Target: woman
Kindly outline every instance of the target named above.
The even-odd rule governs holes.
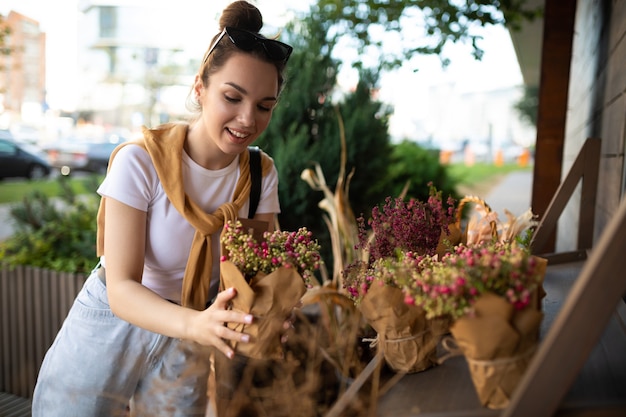
[[[189,124],[167,124],[151,130],[144,129],[144,139],[118,147],[112,155],[109,172],[98,190],[102,197],[98,221],[100,266],[91,273],[42,365],[33,399],[33,416],[107,416],[124,415],[129,405],[134,416],[174,416],[205,415],[210,348],[216,348],[231,359],[234,353],[227,341],[248,342],[249,336],[226,328],[225,322],[250,323],[254,317],[227,309],[236,292],[231,287],[218,293],[219,273],[219,232],[226,219],[248,216],[250,188],[249,147],[267,127],[283,84],[283,71],[291,51],[291,46],[261,36],[262,16],[258,9],[245,1],[237,1],[226,7],[220,19],[221,30],[206,53],[189,95],[197,108],[197,114]],[[271,159],[263,153],[263,174],[262,187],[255,218],[272,224],[279,207],[276,170]]]

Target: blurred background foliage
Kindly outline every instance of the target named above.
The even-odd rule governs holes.
[[[43,189],[36,189],[21,199],[19,203],[12,205],[11,214],[15,224],[15,231],[9,239],[0,243],[0,262],[5,262],[11,265],[26,265],[66,272],[87,273],[96,266],[98,260],[96,256],[96,216],[98,208],[98,200],[95,193],[98,183],[98,177],[92,176],[79,183],[70,182],[68,178],[60,176],[49,185],[56,185],[56,192],[52,199]],[[50,186],[45,189],[50,190]]]
[[[398,67],[417,54],[441,54],[446,42],[471,41],[475,59],[481,59],[482,53],[470,28],[475,25],[502,24],[517,25],[523,19],[533,19],[540,11],[525,9],[523,0],[455,2],[444,0],[399,1],[351,0],[318,0],[307,15],[291,23],[280,36],[295,47],[288,68],[287,84],[269,127],[257,143],[275,159],[279,174],[282,212],[279,217],[282,229],[293,230],[303,225],[318,235],[324,247],[330,247],[328,234],[317,204],[323,197],[321,192],[313,192],[300,178],[300,172],[319,162],[329,186],[333,190],[340,167],[340,134],[335,105],[344,121],[348,156],[346,172],[354,171],[349,190],[349,200],[355,215],[368,217],[372,207],[382,203],[386,196],[399,196],[405,184],[409,184],[407,196],[423,200],[427,199],[429,181],[445,196],[460,197],[457,190],[458,178],[450,176],[445,166],[439,163],[438,152],[425,149],[408,140],[392,144],[389,133],[389,118],[394,109],[375,99],[381,72]],[[406,47],[399,56],[385,52],[373,26],[379,26],[385,33],[401,31],[401,21],[420,12],[424,17],[423,22],[430,46]],[[359,80],[355,90],[341,97],[336,96],[337,75],[343,63],[334,58],[338,43],[347,37],[353,39],[360,55],[376,56],[373,66],[360,61],[351,63],[359,72]],[[447,59],[442,56],[442,65],[446,66]]]
[[[323,193],[314,191],[299,177],[303,170],[319,163],[330,188],[334,188],[340,168],[341,143],[338,116],[344,121],[347,150],[346,172],[353,172],[348,195],[354,215],[368,217],[373,206],[383,203],[386,196],[398,196],[408,183],[407,197],[427,200],[429,181],[446,196],[459,198],[458,189],[459,177],[450,175],[447,166],[440,164],[437,151],[425,149],[410,140],[392,144],[389,133],[389,118],[394,109],[377,100],[378,82],[383,71],[397,68],[418,54],[438,54],[444,67],[450,61],[442,55],[444,45],[449,42],[472,42],[474,58],[480,59],[483,53],[471,28],[491,24],[505,24],[514,29],[524,19],[532,19],[541,12],[525,8],[525,0],[505,0],[497,1],[477,0],[465,2],[442,0],[317,0],[307,13],[290,22],[281,35],[281,39],[293,45],[294,49],[288,66],[287,83],[269,126],[257,144],[274,158],[279,174],[280,185],[279,189],[282,212],[278,217],[283,230],[293,230],[305,226],[315,234],[323,247],[326,264],[331,264],[329,234],[318,205]],[[51,206],[44,195],[33,195],[37,203],[24,199],[22,210],[37,204],[42,208],[32,214],[41,216],[41,222],[16,216],[17,222],[26,224],[15,237],[2,244],[5,256],[7,246],[19,255],[20,263],[34,263],[39,258],[67,257],[63,269],[84,267],[92,263],[95,255],[95,241],[88,243],[92,236],[60,230],[85,226],[91,234],[95,229],[95,208],[71,200],[79,212],[91,214],[91,223],[72,211],[59,212]],[[336,58],[338,44],[347,38],[364,59],[349,63],[358,71],[359,79],[355,90],[337,95],[337,76],[344,63]],[[408,41],[397,54],[383,49],[379,33],[399,33],[407,19],[418,19],[428,38],[423,46]],[[33,233],[49,253],[44,256],[30,238],[24,237],[26,232]],[[42,222],[47,219],[55,222],[54,232],[46,233]],[[5,32],[0,20],[0,48],[3,52]],[[525,112],[533,115],[532,105],[526,105]]]

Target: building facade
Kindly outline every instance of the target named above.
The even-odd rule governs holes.
[[[45,54],[46,50],[45,45],[46,35],[40,29],[38,22],[17,12],[11,11],[6,18],[6,23],[11,31],[6,39],[7,46],[11,52],[7,55],[0,55],[0,108],[4,114],[27,114],[32,111],[40,111],[46,108],[46,80],[45,76],[46,68]]]
[[[199,64],[188,57],[179,35],[170,32],[176,28],[162,24],[172,20],[176,12],[164,7],[143,1],[125,2],[119,1],[85,0],[79,2],[78,39],[78,56],[80,93],[77,105],[78,112],[83,114],[96,113],[99,122],[120,126],[138,126],[144,124],[154,125],[185,113],[184,101],[187,89],[191,84],[196,69],[194,64]]]

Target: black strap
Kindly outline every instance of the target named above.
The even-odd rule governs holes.
[[[248,217],[249,219],[253,219],[260,199],[262,180],[262,169],[260,148],[254,146],[248,146],[249,154],[250,174],[251,178],[250,203]],[[215,302],[215,297],[207,302],[206,306],[207,308]]]
[[[248,147],[250,158],[250,171],[251,179],[250,202],[248,218],[251,219],[254,217],[260,199],[262,179],[262,170],[260,149],[255,146],[250,146]]]

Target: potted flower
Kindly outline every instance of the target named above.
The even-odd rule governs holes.
[[[441,247],[441,241],[448,238],[448,226],[453,223],[455,212],[453,201],[448,199],[447,207],[443,205],[441,194],[432,187],[427,203],[415,199],[387,198],[382,208],[374,207],[367,227],[363,217],[358,218],[359,238],[357,248],[361,250],[362,257],[344,268],[344,287],[377,335],[373,345],[382,350],[386,363],[396,372],[412,373],[428,369],[436,363],[436,347],[441,335],[439,322],[426,319],[424,310],[420,306],[404,303],[404,294],[397,282],[398,277],[410,275],[421,257],[435,255]]]
[[[290,370],[294,365],[288,354],[290,348],[280,340],[284,330],[283,326],[307,290],[316,280],[314,274],[321,264],[318,243],[305,227],[294,232],[280,231],[268,232],[265,223],[247,219],[226,222],[221,235],[220,284],[222,288],[235,287],[238,295],[230,302],[232,309],[252,314],[256,319],[250,324],[226,323],[230,329],[250,334],[250,343],[230,342],[236,354],[232,361],[216,350],[213,359],[214,369],[211,392],[215,399],[217,415],[267,414],[279,398],[280,387],[290,383]]]
[[[254,232],[245,228],[240,220],[233,222],[227,222],[222,233],[221,284],[224,288],[233,287],[237,289],[237,296],[232,302],[232,308],[254,315],[257,319],[251,324],[241,324],[229,323],[229,328],[250,334],[252,343],[234,344],[235,351],[248,357],[267,359],[279,359],[283,357],[280,334],[284,322],[306,291],[307,286],[311,286],[315,279],[314,272],[321,266],[320,246],[305,227],[293,232],[282,231],[264,232],[261,239],[255,239]]]
[[[537,295],[545,273],[545,265],[520,244],[492,241],[479,244],[460,245],[440,259],[429,255],[422,258],[412,277],[406,276],[403,285],[407,303],[423,308],[427,318],[448,317],[453,321],[450,330],[456,345],[456,353],[463,354],[468,363],[472,380],[481,403],[485,406],[496,409],[504,408],[508,403],[511,395],[532,357],[539,338],[539,329],[543,316],[538,306]]]
[[[476,196],[466,196],[460,200],[457,212],[457,226],[461,229],[461,215],[464,205],[473,203],[473,209],[470,214],[465,230],[459,243],[471,245],[489,244],[495,242],[503,244],[514,244],[530,253],[530,243],[532,239],[535,227],[539,224],[537,217],[530,208],[521,214],[516,216],[508,210],[504,209],[506,221],[500,219],[497,212],[493,211],[485,201]],[[535,307],[541,309],[541,300],[545,295],[542,281],[534,292]],[[530,255],[539,266],[544,273],[547,266],[547,259],[534,255]]]

